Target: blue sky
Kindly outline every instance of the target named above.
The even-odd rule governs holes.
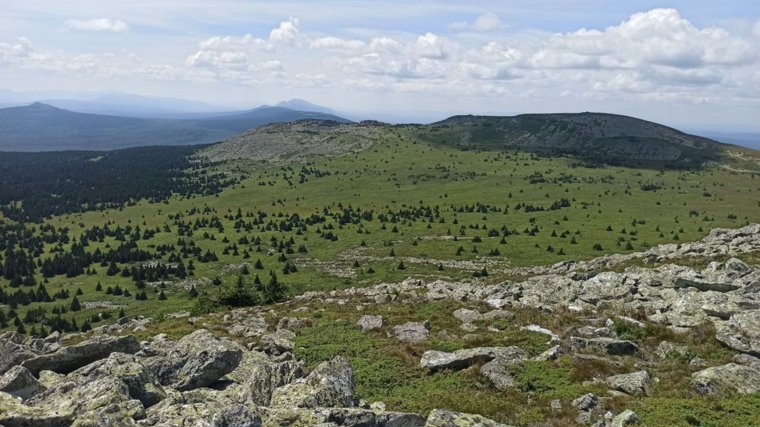
[[[637,116],[683,127],[731,130],[759,130],[760,104],[760,1],[559,1],[537,0],[477,1],[312,1],[84,0],[63,2],[55,0],[8,1],[0,17],[0,89],[51,91],[114,91],[185,98],[234,107],[245,107],[298,97],[345,111],[398,113],[411,119],[459,113],[504,114],[555,111],[607,111]]]

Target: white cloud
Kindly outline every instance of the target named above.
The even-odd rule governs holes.
[[[486,32],[502,29],[504,26],[499,16],[491,12],[487,12],[475,18],[474,22],[469,22],[461,21],[453,23],[448,27],[454,30],[458,30],[462,31],[466,30]]]
[[[130,30],[130,27],[124,21],[107,18],[96,18],[94,19],[89,19],[85,20],[77,19],[69,19],[64,22],[64,25],[67,29],[81,31],[112,32],[126,32]]]
[[[299,23],[298,19],[292,18],[288,20],[280,23],[279,27],[272,29],[269,36],[269,41],[272,43],[282,45],[291,45],[297,40],[299,33],[298,27]]]

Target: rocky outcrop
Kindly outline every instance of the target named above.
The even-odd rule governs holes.
[[[612,355],[630,355],[636,353],[638,350],[638,346],[634,343],[630,341],[603,337],[597,338],[570,337],[570,347],[577,351],[581,351],[585,350]]]
[[[734,363],[730,363],[725,365],[708,368],[697,372],[692,375],[692,383],[696,389],[700,394],[713,395],[736,393],[745,394],[755,393],[760,391],[760,370],[747,366]]]
[[[102,336],[97,336],[76,345],[64,347],[54,352],[37,356],[24,361],[21,365],[36,375],[43,369],[61,373],[67,373],[100,359],[104,358],[115,352],[128,353],[136,353],[139,349],[139,344],[133,336],[118,337]]]
[[[28,369],[17,365],[12,368],[0,377],[0,391],[4,392],[23,399],[27,399],[45,390],[46,387],[35,378]]]
[[[760,356],[760,310],[754,310],[733,314],[727,322],[719,327],[716,338],[729,347],[741,352],[756,356]]]

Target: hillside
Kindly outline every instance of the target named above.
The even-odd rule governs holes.
[[[28,106],[0,109],[0,151],[49,151],[72,150],[103,150],[152,145],[190,145],[216,142],[249,129],[270,123],[307,119],[325,119],[341,121],[347,121],[337,116],[312,112],[302,112],[280,107],[262,107],[247,111],[220,115],[209,118],[181,120],[175,119],[147,119],[80,113],[64,110],[40,103],[36,103]]]
[[[600,113],[579,113],[575,114],[528,114],[509,117],[471,116],[456,116],[421,128],[419,136],[428,141],[452,145],[466,149],[518,148],[535,151],[573,154],[587,160],[634,165],[654,162],[682,166],[697,166],[704,161],[718,160],[724,148],[723,144],[706,138],[687,134],[663,125],[626,116]]]
[[[337,156],[346,153],[360,151],[370,146],[386,133],[389,127],[372,123],[349,124],[331,121],[303,120],[290,123],[272,124],[248,131],[213,146],[203,152],[210,160],[216,161],[238,159],[269,160],[302,159],[318,155],[327,156]]]

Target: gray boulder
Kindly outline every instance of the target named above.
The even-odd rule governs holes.
[[[45,390],[47,388],[42,384],[33,376],[29,370],[21,366],[15,366],[0,377],[0,391],[5,392],[25,400]]]
[[[0,425],[7,427],[67,427],[71,424],[74,415],[70,412],[52,412],[42,408],[35,408],[22,404],[19,399],[1,391],[0,394]]]
[[[754,310],[733,314],[730,319],[719,327],[716,336],[717,339],[729,347],[738,351],[756,356],[760,356],[760,310]]]
[[[200,329],[182,338],[163,355],[151,357],[146,363],[162,385],[169,385],[180,391],[193,389],[210,385],[235,369],[241,361],[242,351],[237,344],[229,340],[218,338],[206,330]]]
[[[78,344],[61,348],[55,352],[38,356],[24,361],[22,365],[36,376],[43,369],[61,373],[68,373],[95,361],[108,357],[112,353],[116,352],[125,353],[136,353],[139,349],[139,344],[134,336],[115,337],[105,336],[97,336]]]
[[[15,332],[7,332],[0,335],[0,374],[4,373],[10,369],[26,360],[33,358],[38,354],[24,344],[24,336]]]
[[[379,315],[364,315],[358,320],[357,325],[365,332],[381,328],[383,325],[383,317]]]
[[[570,346],[575,350],[585,349],[597,352],[604,353],[611,355],[632,355],[638,351],[638,346],[633,342],[626,340],[621,340],[603,337],[597,338],[570,337]]]
[[[396,338],[400,341],[410,343],[419,343],[424,341],[428,338],[430,326],[428,321],[423,322],[410,322],[400,325],[398,325],[393,328],[393,332]]]
[[[592,410],[598,406],[599,402],[599,397],[592,393],[588,393],[573,400],[571,405],[580,411],[588,411]]]
[[[744,394],[750,394],[760,391],[760,371],[750,366],[745,366],[734,363],[730,363],[725,365],[712,367],[696,372],[692,376],[692,383],[696,389],[701,394],[714,395],[735,393]]]
[[[484,364],[499,357],[505,360],[522,360],[526,357],[526,353],[522,350],[516,347],[479,347],[477,348],[465,349],[452,352],[445,352],[433,350],[426,351],[422,356],[419,365],[432,371],[446,369],[461,370],[478,363]]]
[[[615,390],[621,391],[632,396],[649,396],[651,393],[650,388],[652,380],[648,372],[643,370],[637,372],[615,375],[606,378],[605,383]]]
[[[292,340],[296,338],[296,334],[289,330],[285,329],[279,329],[274,333],[262,335],[260,340],[259,347],[265,353],[272,355],[279,355],[293,351],[295,345]]]
[[[430,412],[424,427],[507,427],[507,425],[496,422],[480,415],[463,413],[443,410],[435,409]]]
[[[346,357],[339,356],[331,360],[322,363],[307,377],[275,389],[272,395],[270,406],[274,408],[306,408],[329,407],[353,407],[357,405],[354,395],[355,386],[352,368]]]
[[[468,324],[473,322],[483,320],[483,316],[479,311],[464,308],[460,308],[453,312],[454,318],[455,316],[460,322]]]

